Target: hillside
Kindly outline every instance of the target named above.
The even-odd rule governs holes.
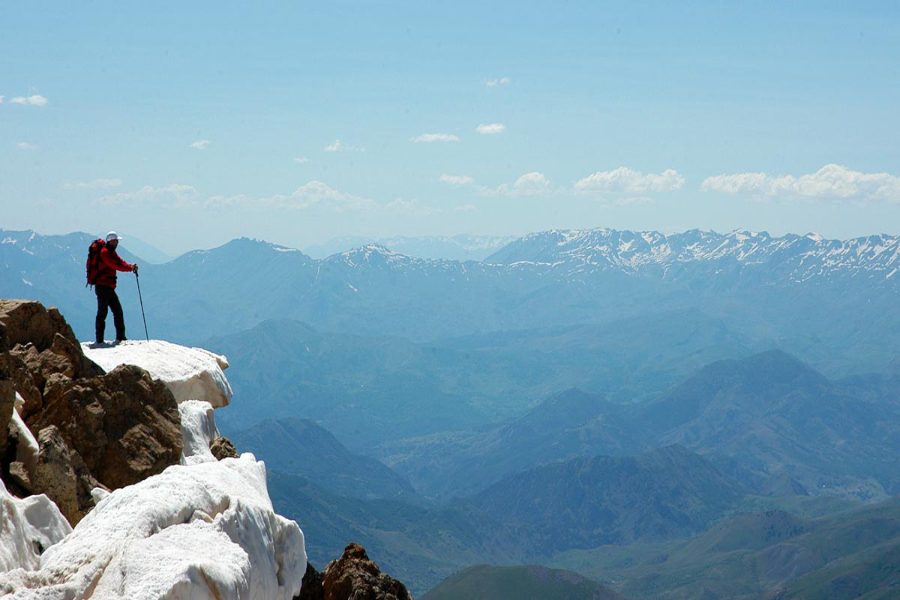
[[[597,456],[549,464],[507,477],[466,501],[465,505],[498,519],[535,528],[546,549],[589,548],[605,544],[627,544],[638,540],[653,541],[691,535],[705,530],[712,522],[737,505],[746,493],[740,486],[723,475],[706,460],[679,447],[673,446],[652,451],[636,457],[616,458]]]
[[[537,566],[508,566],[502,567],[483,565],[477,565],[466,569],[445,580],[430,590],[423,596],[421,600],[544,600],[554,598],[564,598],[568,600],[619,600],[623,598],[607,587],[572,572]]]
[[[403,499],[412,502],[420,501],[410,484],[399,475],[375,459],[353,454],[330,433],[309,419],[287,418],[278,420],[268,419],[249,429],[232,434],[230,438],[241,452],[251,452],[259,459],[287,474],[297,475],[311,481],[316,481],[324,488],[336,494],[366,499],[385,498]]]
[[[694,539],[657,544],[636,544],[629,547],[600,547],[592,550],[567,552],[557,555],[547,564],[577,571],[589,577],[601,578],[619,592],[633,599],[665,598],[669,600],[688,600],[699,597],[744,600],[767,598],[790,598],[812,600],[895,597],[897,580],[894,557],[900,544],[900,502],[893,500],[815,519],[802,519],[779,510],[736,515]]]
[[[366,336],[326,332],[292,320],[267,321],[245,332],[208,339],[204,345],[234,357],[233,387],[251,401],[224,411],[219,420],[224,430],[242,429],[265,418],[298,416],[316,419],[356,451],[372,449],[376,444],[448,429],[465,429],[519,415],[548,395],[576,386],[616,402],[631,403],[657,395],[713,360],[746,355],[748,341],[725,328],[721,321],[692,310],[650,314],[600,325],[494,333],[438,341],[433,344],[414,343],[394,336]]]

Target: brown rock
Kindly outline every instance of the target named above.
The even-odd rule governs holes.
[[[311,564],[307,563],[307,567],[302,581],[300,594],[295,596],[293,600],[324,600],[323,576]]]
[[[10,346],[32,344],[36,346],[39,352],[49,348],[53,345],[55,335],[60,334],[74,344],[78,346],[78,341],[71,328],[56,308],[46,309],[40,302],[27,300],[14,300],[0,299],[0,321],[6,325]]]
[[[152,379],[146,371],[136,366],[122,365],[106,375],[72,381],[61,374],[51,374],[45,385],[42,411],[26,421],[33,432],[55,424],[70,449],[80,455],[88,472],[99,482],[111,489],[133,484],[160,472],[168,466],[179,463],[182,446],[179,411],[174,397],[162,382]]]
[[[369,559],[364,548],[352,542],[345,549],[341,558],[328,564],[323,575],[324,600],[412,600],[412,596],[403,584],[381,572],[377,565]]]
[[[41,389],[38,388],[26,363],[14,350],[10,355],[10,366],[13,383],[15,389],[22,397],[24,401],[22,409],[22,415],[25,419],[30,415],[40,410],[42,403]]]
[[[8,351],[8,342],[5,329],[0,322],[0,461],[2,461],[4,471],[8,468],[9,460],[9,428],[15,403],[15,393],[13,385],[11,362],[11,358]]]
[[[53,372],[64,373],[75,378],[96,376],[103,373],[101,368],[84,356],[79,343],[71,328],[56,308],[46,309],[40,302],[24,300],[0,300],[0,322],[6,325],[9,343],[11,347],[32,345],[42,357],[41,362]]]
[[[236,458],[239,456],[232,442],[227,437],[219,436],[210,443],[210,451],[217,460],[222,460],[226,458]]]
[[[69,449],[56,426],[51,425],[39,431],[38,440],[40,449],[37,464],[34,470],[30,475],[32,490],[39,490],[53,500],[70,523],[75,525],[83,515],[79,507],[78,492],[78,485],[75,472],[72,465],[72,457]]]

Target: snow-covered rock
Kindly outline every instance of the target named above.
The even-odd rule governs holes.
[[[165,383],[179,403],[189,400],[200,400],[208,402],[215,408],[227,406],[233,393],[223,371],[229,366],[225,357],[201,348],[186,347],[159,340],[144,341],[128,341],[116,344],[102,344],[81,343],[84,354],[107,372],[122,364],[138,365]]]
[[[34,569],[39,566],[41,552],[64,538],[72,529],[55,504],[42,494],[22,499],[11,496],[2,480],[0,480],[0,572],[6,572],[15,569]],[[4,591],[2,585],[2,575],[0,575],[0,595]]]
[[[304,535],[296,523],[274,513],[267,491],[265,465],[247,452],[239,458],[169,467],[163,473],[110,493],[77,526],[73,532],[40,556],[40,570],[17,569],[0,576],[0,594],[11,593],[22,599],[69,598],[191,599],[210,598],[288,600],[299,592],[306,565]]]

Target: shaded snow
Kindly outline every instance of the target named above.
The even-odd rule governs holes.
[[[145,369],[154,377],[163,381],[179,403],[189,400],[200,400],[208,402],[215,408],[227,406],[233,393],[223,371],[229,366],[226,358],[201,348],[186,347],[159,340],[144,341],[129,341],[113,345],[109,344],[99,345],[88,343],[81,343],[84,354],[108,372],[123,364],[137,365]]]
[[[40,563],[40,552],[61,540],[73,530],[55,505],[44,493],[23,499],[16,498],[9,493],[2,480],[0,480],[0,573],[16,569],[36,569]],[[0,596],[4,591],[2,574],[0,574]]]
[[[189,400],[179,404],[179,410],[181,418],[181,428],[183,439],[183,448],[181,462],[186,465],[215,461],[216,459],[210,451],[210,443],[219,436],[213,413],[213,408],[207,401]]]

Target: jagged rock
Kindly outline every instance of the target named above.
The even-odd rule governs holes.
[[[36,346],[39,352],[49,348],[53,345],[55,335],[60,334],[74,344],[78,343],[73,331],[56,308],[45,308],[40,302],[27,300],[0,299],[0,321],[6,325],[10,346],[32,344]]]
[[[311,564],[307,563],[306,571],[303,577],[301,590],[299,595],[295,596],[294,600],[324,600],[323,576]]]
[[[44,393],[44,409],[27,422],[32,431],[56,424],[70,449],[78,454],[93,477],[106,486],[113,489],[136,483],[180,461],[182,446],[179,411],[173,395],[162,382],[152,379],[146,371],[137,366],[122,366],[107,374],[87,379],[72,380],[56,375],[49,377]]]
[[[13,384],[7,339],[5,333],[5,329],[0,323],[0,460],[3,464],[5,470],[8,463],[12,458],[9,451],[9,429],[15,405],[15,392]]]
[[[46,375],[52,372],[63,373],[73,378],[92,377],[103,373],[102,369],[85,356],[70,326],[56,308],[45,308],[40,302],[24,300],[0,300],[0,322],[6,325],[8,341],[15,354],[21,355],[28,354],[26,361],[33,375],[38,371]],[[34,349],[34,353],[24,350],[29,346]],[[38,384],[39,390],[44,386]]]
[[[11,374],[14,388],[24,400],[21,412],[24,419],[40,410],[42,403],[42,398],[41,391],[43,387],[43,381],[40,389],[35,383],[35,379],[24,360],[17,353],[11,352],[9,356]]]
[[[324,600],[412,600],[412,596],[402,583],[382,573],[376,564],[369,559],[364,548],[352,542],[345,549],[341,558],[328,564],[323,575]]]
[[[38,440],[40,449],[37,464],[30,478],[31,487],[29,491],[39,490],[55,502],[62,513],[71,524],[77,523],[80,518],[78,495],[78,485],[70,451],[56,426],[51,425],[39,431]]]
[[[223,436],[219,436],[210,443],[210,451],[217,460],[222,460],[226,458],[237,458],[239,455],[235,447],[229,439]]]

